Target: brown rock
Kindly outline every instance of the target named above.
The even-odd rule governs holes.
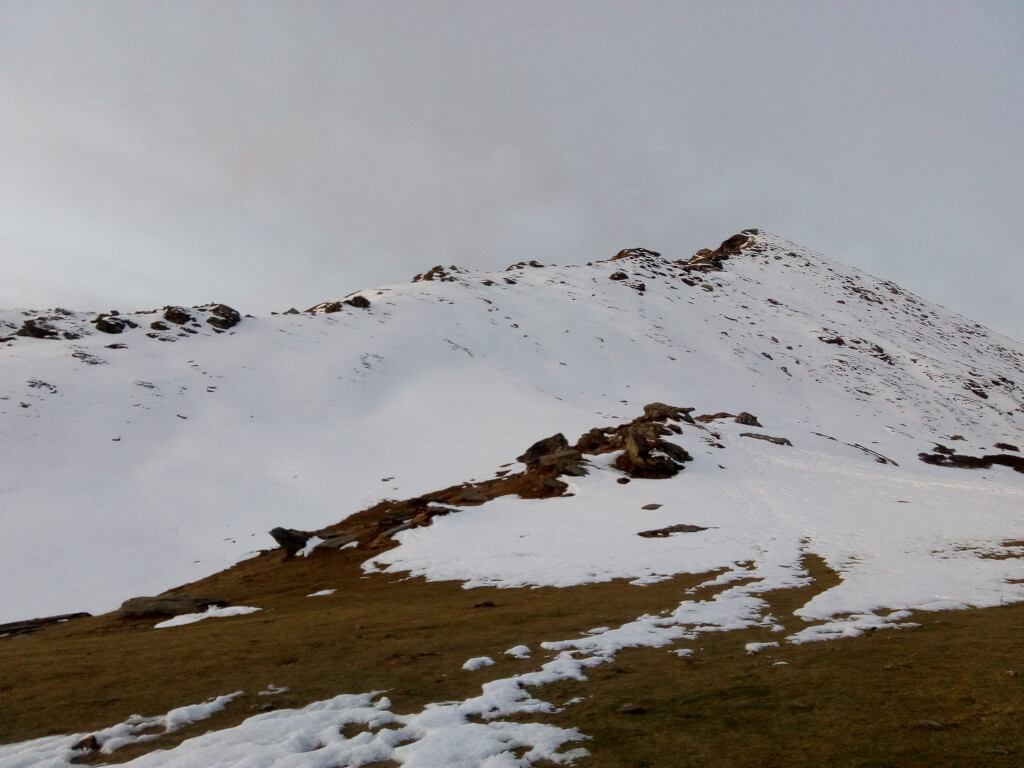
[[[209,606],[222,607],[227,605],[226,601],[214,598],[196,597],[181,595],[169,595],[150,597],[135,597],[125,601],[118,610],[118,616],[124,619],[167,618],[184,614],[204,612]]]

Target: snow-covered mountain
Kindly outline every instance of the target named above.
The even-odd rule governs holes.
[[[690,426],[675,440],[695,457],[678,477],[658,483],[619,484],[607,457],[594,457],[588,475],[572,479],[572,495],[542,502],[500,499],[401,535],[402,544],[368,565],[478,583],[559,585],[624,576],[641,580],[726,567],[725,580],[754,572],[768,584],[794,583],[801,552],[819,553],[844,579],[804,610],[823,633],[900,620],[896,608],[983,605],[1024,599],[1022,559],[982,556],[1020,550],[1024,534],[1024,484],[1011,465],[969,471],[922,462],[918,455],[941,446],[934,458],[998,456],[1009,465],[1024,442],[1024,346],[885,282],[761,231],[747,230],[716,249],[678,260],[639,248],[583,265],[550,267],[527,261],[496,274],[435,267],[408,284],[387,286],[268,317],[242,317],[225,305],[99,314],[64,310],[0,312],[1,539],[5,548],[0,622],[75,611],[107,612],[132,595],[153,594],[215,571],[274,543],[266,532],[275,526],[312,530],[336,523],[384,498],[407,498],[465,481],[490,477],[536,440],[561,431],[572,441],[586,430],[633,420],[650,401],[694,408],[693,415],[754,413],[764,435],[787,438],[789,446],[741,437],[754,429],[724,417]],[[634,533],[673,524],[702,525],[706,534],[650,541]],[[641,512],[639,499],[662,504]]]

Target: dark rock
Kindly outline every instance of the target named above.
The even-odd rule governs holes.
[[[761,428],[762,426],[758,421],[757,417],[747,412],[742,412],[735,418],[735,422],[742,425],[751,426]]]
[[[823,342],[827,344],[832,344],[841,346],[845,346],[845,340],[841,337],[837,335],[832,335],[830,336],[819,336],[818,339]]]
[[[656,510],[662,507],[662,504],[656,503],[650,503],[652,504],[647,504],[641,507],[644,510]]]
[[[20,329],[15,332],[15,336],[27,337],[43,339],[57,339],[60,335],[58,331],[51,326],[42,318],[30,318],[24,321]]]
[[[616,431],[612,428],[593,428],[580,437],[575,446],[580,452],[594,454],[614,449],[613,443]]]
[[[194,321],[193,316],[184,308],[179,306],[167,306],[162,317],[169,322],[179,325]],[[167,327],[157,329],[153,323],[151,327],[158,330],[166,330]]]
[[[203,612],[209,607],[222,607],[228,604],[225,600],[205,597],[194,597],[183,595],[168,595],[164,596],[130,598],[121,605],[117,613],[120,618],[127,619],[167,618],[179,615]]]
[[[0,636],[10,636],[31,633],[53,624],[62,623],[75,619],[88,617],[92,615],[84,612],[74,613],[38,618],[10,623],[0,624]]]
[[[644,415],[642,418],[648,421],[682,421],[693,425],[694,421],[690,414],[694,409],[693,407],[680,407],[670,406],[660,402],[654,402],[644,406]]]
[[[367,309],[371,306],[371,302],[365,296],[357,295],[344,300],[344,303],[356,308]]]
[[[515,459],[525,464],[530,468],[539,464],[542,456],[557,453],[569,448],[568,441],[562,433],[558,433],[550,437],[538,441],[529,447],[525,453]]]
[[[165,322],[161,321],[155,321],[150,324],[150,329],[157,331],[169,331],[170,327]]]
[[[96,751],[100,750],[102,745],[95,735],[88,735],[77,742],[72,748],[75,751]]]
[[[736,234],[723,241],[717,250],[717,252],[725,257],[738,254],[742,251],[743,247],[747,245],[750,241],[750,237],[744,234]]]
[[[939,446],[933,454],[919,453],[919,459],[923,462],[939,466],[969,469],[988,469],[995,465],[1007,466],[1017,472],[1024,473],[1024,457],[1007,454],[990,454],[979,457],[957,454],[950,449],[946,449],[950,453],[945,453],[938,450]]]
[[[609,276],[609,279],[616,281],[628,280],[628,274],[624,272],[620,271],[616,271]]]
[[[582,452],[575,448],[569,447],[562,450],[543,455],[539,459],[538,464],[543,467],[551,467],[557,475],[584,476],[588,473],[583,465]]]
[[[616,712],[620,714],[639,715],[647,714],[648,709],[645,707],[631,703],[627,703],[619,707]]]
[[[698,532],[706,530],[708,528],[699,526],[687,524],[678,524],[676,525],[668,526],[664,528],[639,532],[637,535],[647,538],[662,538],[667,537],[674,533],[683,533]]]
[[[678,461],[658,450],[669,444],[660,441],[656,434],[652,436],[651,427],[656,425],[642,423],[629,426],[625,433],[624,451],[615,461],[613,465],[617,468],[636,478],[667,478],[679,473],[683,466]]]
[[[713,414],[703,414],[697,417],[696,416],[696,421],[703,423],[709,423],[713,421],[728,418],[734,418],[733,414],[726,412],[720,412]]]
[[[1007,443],[1003,442],[995,443],[994,447],[1001,450],[1019,452],[1020,450],[1017,446]]]
[[[280,527],[276,527],[268,532],[274,539],[286,552],[286,557],[291,557],[303,549],[313,534],[309,532]]]
[[[612,261],[634,257],[661,258],[661,254],[645,248],[627,248],[629,249],[624,249],[609,260]]]
[[[661,440],[658,444],[658,449],[679,463],[692,461],[693,457],[684,449],[676,444],[666,440]]]
[[[792,443],[787,438],[781,437],[774,437],[762,434],[745,432],[740,434],[741,437],[746,437],[768,441],[778,445],[792,446]]]
[[[226,330],[231,328],[241,322],[241,314],[234,309],[224,304],[217,304],[210,309],[211,317],[207,318],[206,322],[215,328],[222,330]]]
[[[122,333],[127,325],[126,321],[122,318],[109,315],[99,315],[94,322],[96,330],[110,334],[118,334]]]

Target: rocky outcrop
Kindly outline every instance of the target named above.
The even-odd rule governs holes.
[[[680,446],[663,438],[682,431],[677,422],[694,423],[689,414],[695,409],[656,402],[646,405],[643,414],[631,422],[615,427],[594,428],[583,434],[575,445],[570,445],[564,434],[558,433],[534,442],[516,459],[526,467],[517,473],[503,468],[493,479],[456,485],[407,500],[386,500],[353,515],[336,525],[312,532],[280,527],[269,532],[285,553],[286,560],[308,547],[314,536],[320,539],[312,549],[338,548],[355,542],[361,550],[393,546],[394,534],[416,527],[430,525],[434,517],[454,512],[456,507],[475,506],[505,495],[517,495],[523,498],[540,499],[566,495],[570,486],[560,478],[586,475],[588,456],[620,452],[613,465],[633,478],[664,478],[677,474],[692,457]]]
[[[0,624],[0,637],[7,637],[31,633],[49,626],[80,618],[90,617],[92,614],[84,612],[73,613]]]
[[[113,334],[118,334],[123,333],[126,327],[138,327],[134,323],[118,316],[101,314],[94,320],[94,324],[97,330],[104,333]]]
[[[523,454],[516,458],[516,461],[526,464],[528,468],[537,466],[543,456],[549,455],[563,451],[569,447],[569,444],[563,433],[558,433],[550,437],[539,440],[530,446]]]
[[[792,443],[787,438],[781,437],[775,437],[759,433],[743,432],[745,433],[740,433],[740,437],[747,437],[767,441],[777,445],[792,446]]]
[[[228,605],[226,601],[214,598],[204,597],[194,597],[182,595],[149,596],[131,598],[122,603],[117,613],[121,619],[131,619],[167,618],[179,615],[202,612],[211,607],[221,607]]]
[[[169,322],[179,325],[183,325],[194,320],[193,316],[184,308],[179,306],[168,306],[164,308],[163,318]]]
[[[703,531],[708,529],[705,527],[688,524],[678,524],[658,529],[638,532],[636,535],[647,538],[665,538],[674,533],[690,533]]]
[[[15,336],[43,339],[55,339],[60,338],[60,334],[58,330],[54,328],[43,318],[30,318],[24,321],[20,329],[15,332]]]
[[[662,439],[662,435],[670,432],[656,422],[642,422],[631,424],[624,434],[624,451],[615,459],[614,466],[634,478],[666,478],[676,475],[683,467],[684,462],[691,461],[692,457],[680,446]]]
[[[938,443],[933,453],[921,452],[918,459],[926,463],[939,466],[969,469],[988,469],[996,465],[1006,466],[1017,472],[1024,473],[1024,457],[1004,453],[979,456],[972,456],[958,453],[954,450]]]
[[[241,322],[241,316],[239,312],[232,308],[224,304],[216,304],[210,308],[210,317],[205,321],[216,329],[223,330],[229,329]]]
[[[689,259],[682,263],[689,270],[705,272],[710,271],[719,271],[723,269],[723,262],[733,256],[740,254],[744,248],[752,244],[752,234],[756,233],[756,230],[746,230],[745,232],[734,235],[722,242],[716,250],[702,249]]]
[[[743,425],[761,428],[762,426],[757,417],[745,411],[737,415],[734,422]]]

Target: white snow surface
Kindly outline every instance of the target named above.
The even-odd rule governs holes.
[[[81,338],[0,341],[0,415],[5,445],[0,536],[10,543],[5,578],[18,587],[1,607],[0,621],[77,610],[109,610],[131,594],[153,593],[197,578],[271,544],[265,531],[276,525],[312,530],[335,522],[385,497],[402,498],[491,474],[537,439],[562,431],[572,441],[585,430],[633,419],[649,401],[759,416],[762,429],[720,419],[670,437],[695,457],[676,478],[621,484],[611,456],[592,457],[587,476],[571,479],[570,495],[542,501],[503,497],[397,534],[401,545],[366,562],[365,569],[502,587],[565,586],[621,578],[644,584],[682,573],[707,574],[703,585],[718,588],[710,600],[687,595],[670,611],[540,644],[546,660],[534,672],[485,683],[479,696],[400,716],[380,693],[346,694],[302,709],[271,712],[132,761],[137,766],[322,766],[393,760],[407,766],[522,766],[543,758],[566,763],[585,754],[580,732],[503,717],[555,710],[525,689],[559,680],[579,678],[626,646],[687,646],[703,632],[762,626],[779,632],[779,646],[907,625],[915,612],[1024,601],[1024,481],[1007,466],[971,471],[926,465],[917,456],[940,442],[972,456],[998,452],[995,442],[1024,446],[1024,346],[865,274],[762,232],[755,249],[728,259],[724,272],[686,273],[670,260],[645,254],[579,267],[520,267],[495,275],[447,270],[449,279],[363,291],[371,308],[250,318],[222,335],[203,325],[145,336],[146,326],[161,315],[125,314],[143,327],[114,336],[92,331],[86,314],[49,312],[51,327]],[[843,579],[802,606],[797,625],[781,626],[760,595],[807,582],[802,557],[821,556]],[[0,747],[0,767],[71,764],[79,734]],[[680,523],[706,529],[647,539],[636,533]],[[33,314],[0,312],[0,339]],[[748,438],[745,431],[788,438],[791,447]],[[367,731],[346,739],[339,726],[364,723]],[[518,645],[503,653],[522,659],[530,649]],[[482,647],[476,663],[504,652]]]
[[[372,306],[245,319],[222,334],[205,322],[211,308],[188,308],[196,322],[153,332],[163,313],[121,313],[138,326],[115,335],[97,331],[84,312],[0,310],[0,374],[0,426],[3,436],[0,535],[7,544],[0,622],[82,610],[106,612],[134,594],[154,594],[207,575],[274,543],[265,532],[277,525],[316,531],[386,497],[403,498],[490,474],[537,439],[561,431],[572,441],[585,430],[634,418],[651,401],[760,416],[765,432],[790,438],[793,450],[742,440],[721,421],[728,448],[702,450],[681,477],[664,484],[641,483],[647,496],[687,496],[687,509],[664,509],[652,518],[719,526],[699,536],[715,542],[742,526],[745,539],[712,550],[749,552],[756,529],[782,558],[782,537],[825,555],[831,565],[879,582],[889,577],[885,564],[904,554],[973,575],[957,595],[933,594],[932,605],[993,601],[993,565],[977,562],[977,548],[1021,538],[1020,515],[1019,477],[1004,466],[975,473],[921,465],[916,454],[958,433],[967,440],[950,444],[965,453],[991,452],[995,441],[1024,445],[1024,346],[896,287],[763,232],[756,237],[758,249],[729,258],[722,272],[688,274],[667,258],[640,255],[583,266],[522,266],[498,275],[448,270],[448,278],[361,291]],[[618,529],[606,532],[632,554],[617,557],[613,571],[646,574],[698,567],[695,562],[662,563],[665,549],[694,549],[690,535],[625,545]],[[511,503],[528,515],[531,504],[503,501],[443,522],[436,530],[475,525],[481,514],[495,526]],[[616,515],[600,472],[579,485],[603,521]],[[15,337],[24,322],[42,317],[61,339]],[[469,575],[487,582],[533,581],[533,571]],[[848,444],[863,445],[899,461],[899,468],[879,464]],[[567,515],[587,514],[578,499],[555,502]],[[871,530],[883,518],[896,539],[884,543]],[[915,497],[888,517],[882,512],[906,494]],[[577,575],[555,574],[539,583],[578,582]],[[633,508],[612,526],[648,518]],[[689,431],[682,441],[692,451],[704,436]],[[600,535],[605,527],[589,525],[577,535]],[[415,530],[401,551],[413,558]],[[552,538],[531,527],[532,541]],[[715,559],[699,551],[700,568]],[[819,340],[839,336],[843,346]]]
[[[233,606],[221,607],[209,606],[205,611],[191,614],[182,614],[155,624],[154,628],[160,629],[186,625],[212,618],[219,618],[250,614],[262,610],[258,607],[246,606]]]

